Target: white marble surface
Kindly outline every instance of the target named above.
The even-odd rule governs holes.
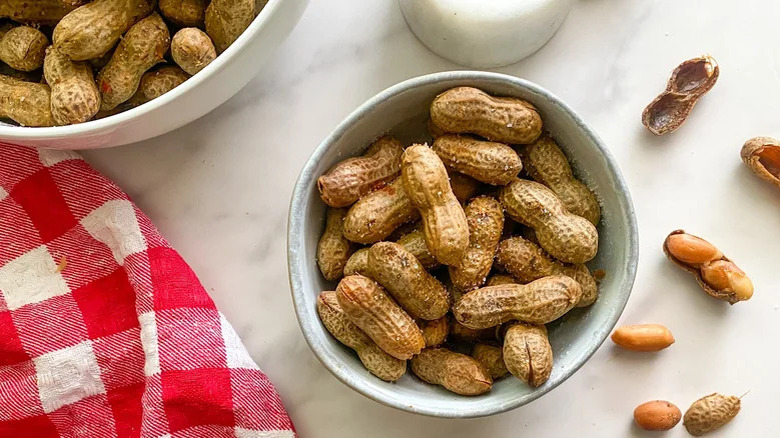
[[[767,0],[686,0],[578,0],[560,32],[539,52],[521,63],[499,70],[535,81],[562,97],[590,123],[612,149],[631,188],[640,227],[641,259],[636,286],[621,323],[660,322],[672,328],[678,342],[659,354],[641,355],[615,350],[608,342],[577,374],[547,396],[523,408],[486,419],[446,420],[413,416],[372,402],[338,382],[317,361],[302,338],[292,308],[286,272],[285,236],[288,201],[298,171],[314,147],[358,104],[393,83],[421,74],[458,68],[427,51],[406,27],[395,0],[353,1],[313,1],[301,22],[271,63],[237,96],[205,118],[175,132],[141,144],[87,153],[88,160],[126,189],[190,263],[257,360],[277,386],[302,437],[469,436],[650,436],[630,426],[634,406],[649,399],[666,398],[685,409],[694,399],[715,391],[738,394],[749,391],[738,419],[714,436],[742,437],[775,436],[780,431],[777,339],[780,335],[777,257],[780,238],[780,192],[752,176],[739,161],[740,144],[753,135],[780,135],[780,27],[776,26],[780,3]],[[667,262],[659,249],[666,234],[677,227],[711,238],[752,276],[757,290],[753,300],[730,307],[699,292],[692,278]],[[641,109],[664,87],[668,74],[679,61],[708,52],[721,64],[721,79],[678,133],[655,139],[640,124]],[[681,425],[664,436],[687,437]]]

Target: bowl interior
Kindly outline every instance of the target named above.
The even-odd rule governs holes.
[[[627,189],[613,160],[600,141],[576,115],[556,98],[538,86],[511,76],[482,72],[447,72],[415,78],[388,89],[367,102],[345,120],[334,133],[321,144],[307,163],[296,186],[290,213],[289,248],[290,277],[297,314],[305,337],[318,357],[333,374],[352,388],[382,403],[413,412],[444,417],[468,417],[494,414],[522,405],[549,391],[575,372],[598,348],[614,326],[627,301],[634,280],[637,258],[637,237],[633,209]],[[432,141],[426,129],[429,104],[436,95],[449,88],[462,85],[478,87],[492,94],[519,97],[532,102],[539,109],[547,130],[556,138],[571,161],[576,174],[596,193],[602,205],[603,218],[599,225],[600,249],[597,257],[588,264],[593,269],[604,269],[607,274],[600,285],[600,296],[594,305],[584,309],[575,309],[548,326],[555,362],[551,378],[541,387],[534,390],[512,376],[497,381],[491,392],[477,397],[458,396],[438,387],[422,383],[409,373],[395,384],[383,382],[366,371],[353,352],[331,337],[319,321],[314,301],[320,291],[334,289],[336,285],[323,279],[316,265],[316,245],[323,229],[326,205],[319,199],[315,179],[340,160],[358,155],[378,136],[390,132],[406,144]]]

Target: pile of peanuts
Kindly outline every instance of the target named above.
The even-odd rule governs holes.
[[[39,127],[76,124],[112,115],[143,104],[173,89],[204,68],[233,43],[249,25],[265,4],[263,0],[98,0],[97,0],[1,0],[0,5],[0,117],[22,126]]]
[[[431,102],[429,129],[434,139],[432,145],[416,144],[407,147],[388,135],[373,142],[363,155],[341,161],[318,179],[319,193],[328,207],[325,229],[317,248],[317,262],[324,278],[338,283],[334,291],[322,291],[316,305],[322,324],[337,340],[355,351],[367,370],[382,380],[395,381],[406,373],[408,360],[413,373],[423,381],[462,395],[478,395],[490,390],[494,380],[512,374],[534,388],[544,384],[552,373],[553,353],[545,326],[574,308],[591,305],[598,297],[598,283],[585,264],[597,255],[600,205],[588,187],[574,177],[569,161],[551,136],[543,133],[543,121],[534,105],[517,98],[491,96],[477,88],[459,87],[445,91]]]

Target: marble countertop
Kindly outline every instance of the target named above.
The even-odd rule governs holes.
[[[779,390],[777,341],[780,331],[777,249],[780,238],[780,192],[750,174],[739,160],[739,148],[749,136],[780,135],[780,27],[776,26],[780,2],[748,0],[736,4],[725,0],[578,0],[558,34],[538,54],[500,71],[537,82],[565,100],[589,122],[611,148],[630,187],[640,227],[640,264],[634,291],[620,323],[662,323],[671,328],[678,341],[662,353],[644,355],[615,350],[609,342],[573,377],[544,397],[524,407],[493,417],[469,420],[447,420],[415,416],[376,404],[340,383],[321,366],[304,341],[294,316],[287,278],[285,236],[289,199],[297,174],[314,147],[358,104],[390,85],[426,73],[460,68],[427,51],[407,28],[395,0],[312,2],[295,31],[255,79],[238,95],[207,116],[170,134],[135,145],[85,153],[88,160],[124,188],[189,262],[264,371],[276,385],[302,437],[477,436],[649,436],[631,426],[633,407],[650,399],[669,399],[684,409],[697,398],[715,391],[737,395],[750,391],[743,401],[743,412],[716,437],[768,436],[780,429],[775,407]],[[753,300],[730,307],[701,293],[690,276],[667,261],[660,250],[666,233],[678,227],[709,238],[751,275],[757,289]],[[709,52],[720,62],[721,76],[716,86],[697,106],[685,126],[665,138],[653,138],[640,124],[641,111],[664,87],[669,73],[680,61]],[[682,426],[663,436],[687,437]]]

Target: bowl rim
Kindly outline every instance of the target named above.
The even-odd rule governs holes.
[[[638,246],[638,228],[633,204],[628,187],[611,152],[584,120],[558,97],[537,84],[517,77],[495,72],[460,70],[433,73],[411,78],[386,88],[360,105],[343,120],[315,149],[303,167],[295,183],[288,214],[287,244],[288,260],[288,276],[296,317],[305,340],[317,358],[330,373],[353,390],[381,404],[409,412],[433,417],[454,418],[468,418],[481,417],[502,413],[526,404],[550,392],[578,371],[603,344],[623,313],[634,285],[639,257]],[[314,169],[332,144],[345,134],[348,129],[361,118],[362,114],[373,110],[387,99],[408,90],[438,82],[481,80],[503,81],[524,88],[549,100],[568,114],[604,157],[606,164],[616,183],[616,193],[627,212],[627,230],[629,237],[627,244],[626,277],[612,312],[600,331],[594,334],[599,340],[587,349],[581,360],[556,380],[530,393],[500,404],[485,404],[475,408],[470,407],[457,410],[421,407],[376,393],[370,388],[351,378],[348,371],[328,355],[326,346],[316,343],[314,330],[316,322],[303,317],[304,307],[302,279],[303,273],[303,260],[297,249],[303,246],[303,231],[305,219],[302,214],[308,195],[306,188],[315,177]]]
[[[260,29],[278,9],[284,0],[269,0],[238,39],[208,65],[180,85],[157,98],[131,109],[100,119],[72,125],[44,127],[28,127],[0,124],[0,138],[6,141],[21,140],[33,140],[45,138],[61,138],[85,136],[103,131],[125,123],[147,112],[151,112],[165,105],[193,89],[213,76],[226,65],[235,54],[243,49]]]

